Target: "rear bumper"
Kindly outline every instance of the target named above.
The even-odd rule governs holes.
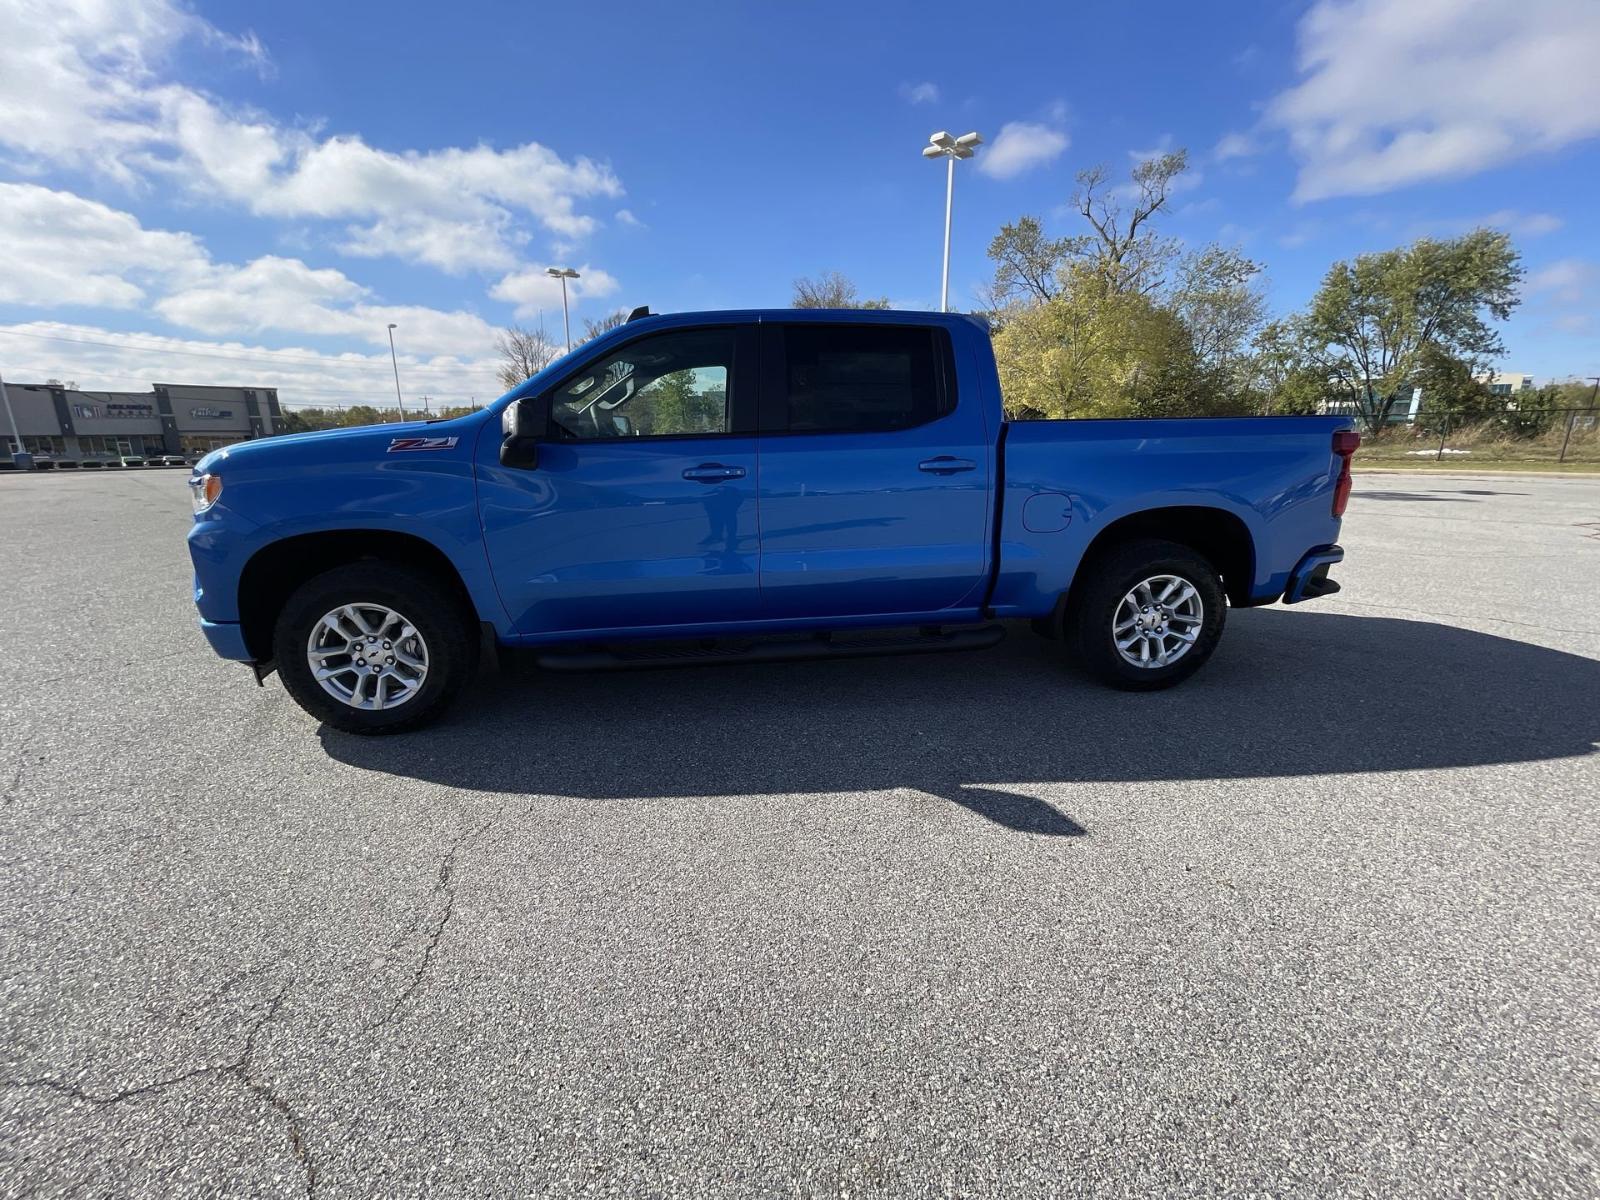
[[[201,631],[215,653],[224,659],[247,662],[253,661],[253,657],[247,649],[241,624],[236,623],[214,622],[201,619],[199,623]]]
[[[1291,573],[1283,597],[1284,604],[1291,604],[1318,598],[1338,592],[1341,586],[1328,576],[1329,568],[1344,559],[1344,550],[1336,544],[1311,551],[1305,555]]]

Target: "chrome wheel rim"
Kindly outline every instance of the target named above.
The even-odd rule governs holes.
[[[393,709],[411,700],[421,689],[427,677],[429,662],[428,648],[422,635],[401,613],[377,603],[351,603],[327,612],[314,626],[307,642],[307,661],[314,679],[324,691],[349,707],[369,711]]]
[[[1141,581],[1125,595],[1115,611],[1112,632],[1114,643],[1123,660],[1140,669],[1158,669],[1171,666],[1188,654],[1198,639],[1204,620],[1203,602],[1196,588],[1186,579],[1172,575],[1157,575]]]

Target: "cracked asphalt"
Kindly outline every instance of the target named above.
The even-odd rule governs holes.
[[[487,677],[441,727],[399,739],[361,740],[329,731],[204,648],[189,601],[181,472],[0,479],[0,863],[0,1193],[6,1196],[951,1195],[1594,1195],[1600,1192],[1600,757],[1600,480],[1361,475],[1346,525],[1343,594],[1304,607],[1233,612],[1219,656],[1183,688],[1144,698],[1096,689],[1023,628],[984,654],[613,675]]]

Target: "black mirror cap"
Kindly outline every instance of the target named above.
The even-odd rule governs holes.
[[[535,397],[523,397],[514,402],[505,409],[502,416],[502,431],[505,438],[521,440],[540,440],[548,437],[550,414],[550,398],[547,394]]]
[[[503,438],[499,454],[502,466],[529,469],[537,467],[539,442],[548,438],[550,419],[550,398],[547,394],[534,397],[523,397],[509,405],[502,414],[502,428]]]

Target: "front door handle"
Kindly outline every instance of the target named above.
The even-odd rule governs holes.
[[[918,466],[920,471],[942,475],[974,470],[977,464],[972,460],[943,455],[922,461]]]
[[[682,474],[684,479],[704,483],[713,483],[746,477],[746,468],[713,463],[704,463],[698,466],[684,470]]]

